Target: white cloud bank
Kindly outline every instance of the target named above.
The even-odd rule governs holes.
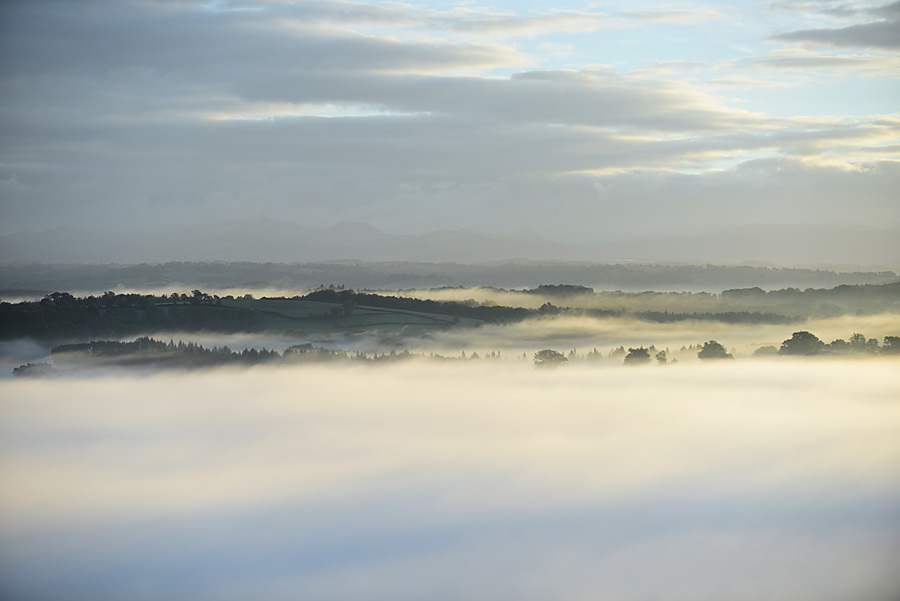
[[[546,373],[513,364],[347,370],[311,369],[3,383],[0,423],[0,588],[7,598],[120,600],[141,599],[550,599],[839,600],[881,601],[900,592],[894,569],[900,557],[900,404],[900,391],[891,362],[752,363],[639,370],[562,370]]]

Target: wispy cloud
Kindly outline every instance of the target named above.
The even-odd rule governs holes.
[[[750,69],[758,70],[782,70],[815,71],[819,73],[824,70],[833,71],[846,71],[859,72],[874,71],[884,76],[896,78],[900,76],[900,57],[866,54],[850,54],[834,55],[820,54],[798,49],[786,49],[772,52],[763,57],[743,61],[743,65]]]
[[[544,34],[565,32],[569,33],[598,31],[609,23],[610,19],[606,14],[571,11],[555,11],[535,16],[497,15],[485,15],[476,13],[470,18],[449,22],[450,26],[456,31],[479,36],[485,35],[495,37],[520,36],[533,36]]]
[[[900,2],[881,7],[867,10],[866,13],[881,17],[878,21],[858,23],[842,27],[828,28],[804,29],[784,32],[773,35],[771,39],[779,41],[796,42],[818,45],[826,45],[844,47],[863,47],[893,51],[900,48]]]
[[[726,14],[717,10],[697,8],[698,9],[664,10],[656,10],[641,12],[625,12],[624,15],[638,20],[643,22],[656,23],[692,23],[721,20],[728,18]]]

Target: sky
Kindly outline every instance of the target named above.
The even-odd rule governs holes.
[[[2,2],[0,20],[0,234],[70,226],[153,231],[265,217],[321,228],[345,221],[366,222],[394,235],[464,228],[496,233],[527,231],[557,241],[584,243],[603,237],[660,236],[749,224],[850,225],[883,228],[900,227],[900,2],[774,0],[757,2],[430,2],[90,0]]]

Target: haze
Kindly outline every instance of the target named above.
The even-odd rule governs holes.
[[[145,377],[78,377],[60,381],[2,382],[4,402],[0,405],[0,590],[5,598],[55,600],[210,599],[555,599],[762,599],[883,601],[900,593],[895,567],[900,559],[900,404],[895,362],[810,362],[785,360],[779,363],[751,362],[657,368],[540,371],[521,364],[411,365],[371,369],[270,369]]]
[[[900,204],[900,2],[845,0],[528,2],[327,0],[8,0],[0,9],[0,598],[27,601],[372,601],[671,601],[880,601],[900,598]]]

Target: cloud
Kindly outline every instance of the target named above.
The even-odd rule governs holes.
[[[295,17],[280,17],[267,11],[216,14],[187,6],[167,10],[158,4],[126,4],[127,10],[111,11],[94,10],[90,15],[70,15],[48,3],[7,10],[3,44],[8,78],[14,73],[22,75],[76,74],[103,82],[107,77],[142,75],[145,71],[161,79],[188,77],[206,81],[240,76],[252,71],[266,77],[290,77],[297,73],[407,71],[426,73],[465,68],[478,70],[523,63],[523,58],[507,47],[462,42],[453,43],[435,39],[400,39],[326,27]]]
[[[247,15],[246,8],[251,7],[262,18],[283,19],[298,23],[313,23],[325,28],[375,32],[387,29],[400,36],[417,36],[426,31],[449,35],[456,33],[477,37],[487,36],[497,38],[524,36],[530,37],[559,32],[591,32],[605,26],[610,19],[605,13],[567,10],[545,10],[526,16],[461,5],[445,10],[407,3],[391,3],[373,4],[340,0],[327,2],[306,0],[294,3],[274,2],[232,3],[214,5],[214,12],[236,11],[243,17]]]
[[[625,12],[624,15],[644,22],[655,23],[691,23],[721,20],[728,18],[725,14],[716,10],[697,8],[699,9],[667,10],[657,10],[641,12]]]
[[[574,48],[571,44],[546,42],[538,45],[536,49],[546,54],[553,56],[569,56],[574,52]]]
[[[811,2],[804,0],[775,0],[770,4],[778,9],[817,13],[843,18],[863,15],[889,18],[900,16],[900,1],[882,5],[874,5],[870,2],[859,0],[846,1],[842,0],[823,0],[819,2]]]
[[[737,351],[738,358],[745,358],[762,345],[780,346],[781,342],[790,337],[793,326],[758,324],[728,324],[711,321],[684,321],[662,324],[624,317],[602,318],[561,316],[538,318],[515,324],[483,327],[467,331],[457,330],[437,333],[432,341],[421,342],[423,351],[450,354],[474,350],[480,353],[498,349],[506,357],[533,353],[537,348],[576,349],[580,355],[595,347],[607,356],[617,346],[671,348],[670,358],[676,357],[682,362],[697,362],[696,351],[678,354],[678,349],[712,339],[717,340]],[[894,315],[887,313],[878,315],[810,319],[802,326],[827,342],[840,338],[846,340],[855,331],[863,330],[879,340],[900,329],[900,320]],[[631,296],[626,304],[613,293],[597,297],[580,299],[577,305],[612,311],[677,311],[703,312],[695,297],[690,307],[676,294],[649,295],[645,298]],[[533,304],[539,306],[544,303],[567,304],[558,299],[546,298],[522,299],[522,295],[490,289],[477,290],[460,288],[440,291],[429,290],[411,293],[418,298],[505,303],[512,306]],[[729,310],[711,299],[709,310],[714,313]],[[790,308],[773,306],[762,310],[790,314]],[[602,363],[607,367],[621,366],[622,358]],[[731,307],[736,311],[748,311],[747,305]]]
[[[804,29],[772,35],[772,40],[844,47],[866,47],[875,49],[894,50],[900,48],[900,20],[891,12],[891,19],[852,25],[840,28]]]
[[[574,51],[564,59],[575,65],[584,58],[580,37],[517,42],[513,37],[591,31],[623,24],[598,12],[551,10],[514,14],[470,6],[444,10],[399,3],[328,2],[217,2],[206,5],[176,2],[120,2],[113,11],[106,2],[5,3],[0,10],[0,85],[4,103],[0,124],[6,142],[0,150],[3,233],[72,223],[99,222],[113,227],[136,222],[152,227],[243,218],[262,213],[324,227],[342,220],[370,220],[392,231],[415,233],[452,226],[505,231],[525,226],[543,227],[565,217],[575,230],[583,227],[580,214],[599,219],[599,207],[617,194],[602,198],[591,188],[597,177],[642,172],[638,179],[667,179],[671,173],[728,170],[763,153],[785,160],[827,161],[837,169],[868,169],[870,164],[894,160],[888,149],[897,141],[876,134],[872,117],[847,117],[840,133],[807,120],[771,117],[721,93],[737,94],[739,87],[808,84],[827,72],[885,77],[896,72],[895,58],[870,53],[826,57],[807,52],[775,52],[760,58],[720,62],[710,86],[702,61],[661,61],[648,69],[625,72],[599,68],[543,69],[538,61]],[[797,203],[809,208],[818,193],[839,221],[882,212],[882,186],[873,176],[866,185],[879,189],[837,211],[830,192],[809,179]],[[721,205],[725,221],[775,221],[778,213],[752,210],[766,201],[733,207],[728,199],[745,195],[728,187],[699,202]],[[704,9],[640,13],[643,20],[714,18],[718,13]],[[618,226],[623,231],[654,218],[651,214]],[[555,202],[579,211],[552,211]],[[605,55],[590,57],[598,62],[615,62]],[[878,174],[893,181],[887,168]]]
[[[814,213],[823,220],[846,221],[848,193],[856,199],[852,218],[880,224],[895,222],[893,187],[897,170],[886,164],[876,170],[872,146],[889,146],[897,136],[897,125],[813,120],[784,121],[780,130],[728,131],[715,135],[680,133],[661,135],[639,129],[629,132],[629,113],[652,112],[654,104],[623,106],[620,123],[603,124],[617,113],[597,114],[590,104],[545,109],[538,84],[526,103],[503,115],[502,93],[489,105],[459,115],[391,115],[327,119],[298,117],[275,125],[267,120],[118,126],[104,145],[82,145],[95,129],[84,124],[48,130],[44,141],[33,131],[31,144],[52,148],[53,164],[15,167],[19,180],[30,185],[28,197],[9,196],[5,211],[22,222],[28,211],[48,212],[74,220],[129,223],[164,223],[177,213],[186,224],[214,215],[243,218],[246,206],[306,223],[328,226],[337,211],[378,223],[392,231],[427,231],[439,222],[443,228],[465,227],[504,231],[512,224],[537,226],[544,235],[593,239],[600,235],[622,235],[668,227],[734,223],[735,207],[741,207],[744,222],[793,219]],[[855,177],[815,169],[785,170],[797,160],[785,158],[755,167],[752,178],[736,170],[736,163],[754,158],[756,152],[786,153],[811,160],[821,156],[843,161],[846,167],[873,165]],[[679,177],[671,169],[701,169],[717,156],[733,161],[726,173]],[[600,207],[594,186],[600,173],[611,192]],[[581,119],[598,119],[598,127],[578,124]],[[550,125],[540,120],[558,116],[562,124]],[[97,202],[97,198],[117,197],[117,203]],[[706,209],[685,211],[683,203]]]
[[[892,2],[894,3],[871,9],[872,13],[887,19],[900,19],[900,2]]]
[[[772,9],[840,16],[851,16],[861,14],[877,14],[883,7],[877,6],[873,7],[871,2],[864,0],[821,0],[814,2],[807,0],[772,0],[768,3]]]
[[[142,9],[99,14],[82,21],[63,18],[64,14],[33,8],[11,13],[3,56],[21,56],[7,67],[5,80],[13,120],[33,120],[34,132],[57,115],[67,123],[90,116],[117,126],[124,121],[234,115],[265,116],[270,109],[281,115],[314,111],[316,107],[343,107],[360,110],[463,114],[475,121],[483,118],[587,125],[638,124],[651,128],[715,129],[748,117],[680,83],[643,80],[599,72],[527,72],[508,77],[474,77],[471,72],[523,63],[523,57],[507,46],[436,41],[399,41],[388,37],[322,29],[313,25],[258,15],[211,14],[183,9],[170,11]],[[445,76],[459,70],[469,71],[465,76]],[[167,43],[158,47],[163,34]]]
[[[75,600],[136,598],[239,599],[258,594],[268,599],[473,598],[575,599],[598,595],[626,600],[650,598],[729,598],[736,589],[759,599],[788,590],[793,600],[881,599],[896,596],[900,497],[897,390],[892,365],[875,362],[735,362],[731,365],[565,370],[542,374],[526,363],[468,364],[459,368],[418,365],[368,370],[272,369],[151,377],[76,378],[53,382],[3,382],[0,466],[0,589],[7,597]]]
[[[475,72],[524,64],[525,58],[509,46],[430,39],[402,39],[324,28],[316,24],[259,12],[207,12],[182,8],[166,10],[141,7],[73,19],[42,4],[9,11],[3,56],[18,58],[7,64],[4,81],[13,121],[34,120],[35,131],[57,115],[67,123],[90,116],[117,125],[126,119],[136,120],[236,116],[308,114],[320,106],[331,112],[348,109],[411,112],[470,112],[473,118],[496,117],[596,125],[647,118],[648,127],[715,127],[738,112],[677,82],[653,82],[600,73],[531,72],[503,78],[473,77]],[[563,21],[583,19],[582,15],[550,15]],[[465,76],[435,77],[465,71]]]
[[[569,11],[552,11],[537,16],[525,17],[510,15],[482,15],[475,13],[469,18],[452,22],[451,25],[454,31],[477,36],[488,35],[494,37],[523,36],[533,36],[552,33],[564,32],[568,33],[596,31],[609,24],[610,19],[607,15],[600,13]]]
[[[876,71],[880,76],[893,77],[899,77],[900,58],[888,56],[868,54],[853,54],[833,55],[821,54],[798,49],[785,49],[771,52],[763,57],[741,61],[742,65],[751,70],[761,70],[782,71],[786,70],[811,71],[817,76],[821,76],[822,71],[846,71],[855,72]]]

